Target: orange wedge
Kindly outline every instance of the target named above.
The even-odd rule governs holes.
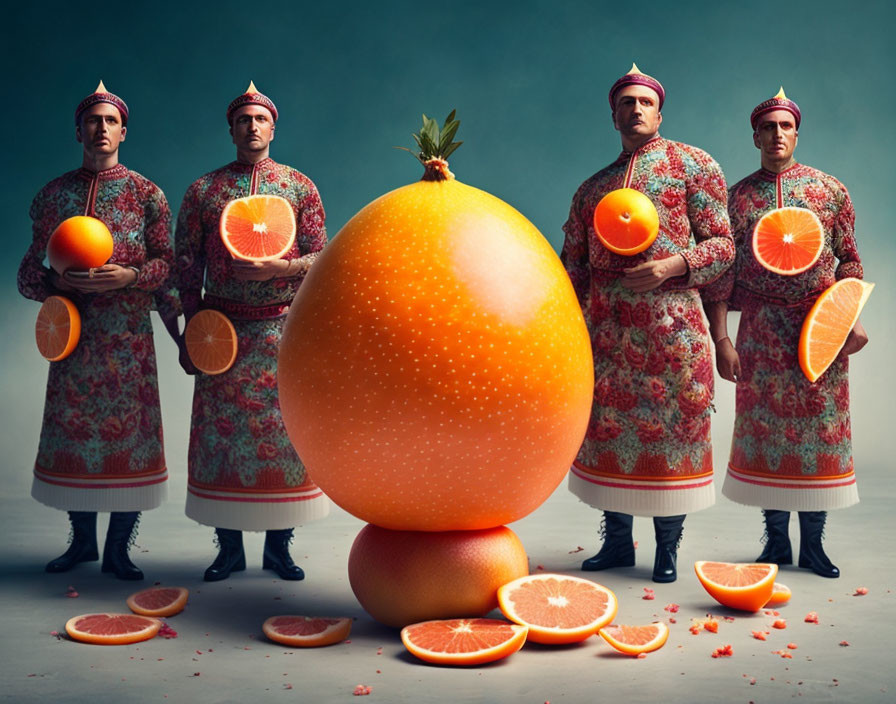
[[[657,211],[651,200],[641,192],[630,188],[623,188],[612,191],[603,197],[595,209],[593,220],[596,235],[603,245],[612,252],[623,255],[633,255],[645,251],[656,239],[659,229],[659,219]]]
[[[759,219],[754,227],[752,245],[754,256],[763,267],[775,273],[785,275],[794,275],[806,271],[816,263],[823,249],[825,240],[824,231],[819,219],[812,211],[801,207],[783,207],[768,212]]]
[[[855,278],[845,278],[832,285],[820,295],[804,320],[799,341],[798,355],[800,365],[805,375],[811,382],[815,382],[827,369],[836,358],[846,341],[875,285]]]
[[[769,608],[773,608],[787,603],[790,599],[792,595],[791,589],[784,584],[775,582],[773,586],[772,596],[764,606]]]
[[[444,665],[478,665],[501,659],[518,651],[526,641],[527,630],[525,626],[508,623],[502,620],[478,618],[467,619],[433,620],[407,626],[401,630],[401,639],[408,651],[425,662]]]
[[[251,195],[228,202],[221,215],[219,224],[221,237],[225,246],[234,258],[247,261],[267,261],[281,258],[294,244],[296,232],[296,222],[294,212],[289,202],[284,197],[273,195]]]
[[[162,624],[158,619],[141,615],[131,614],[97,613],[72,617],[65,625],[66,632],[74,640],[88,643],[104,645],[119,645],[135,643],[153,638],[158,632]]]
[[[667,640],[669,633],[669,628],[662,621],[642,626],[612,625],[601,628],[598,633],[607,643],[620,652],[631,655],[638,655],[656,650],[663,646]]]
[[[616,615],[618,604],[614,593],[605,587],[583,578],[552,574],[535,574],[519,578],[499,588],[498,600],[501,611],[510,621],[529,627],[528,639],[534,642],[549,644],[562,644],[582,641],[595,634],[603,626],[609,624]]]
[[[178,587],[163,587],[159,586],[143,590],[129,596],[126,602],[128,607],[135,613],[146,616],[165,617],[173,615],[182,611],[186,604],[189,592],[186,588]]]
[[[80,337],[81,327],[81,317],[74,303],[66,297],[60,296],[50,296],[43,303],[37,317],[35,328],[35,336],[38,349],[42,356],[52,362],[59,361],[70,355],[77,345]]]
[[[709,594],[722,605],[741,610],[755,612],[764,607],[771,597],[774,589],[774,581],[779,568],[776,564],[754,563],[734,563],[699,561],[695,563],[695,570],[699,580]]]
[[[220,374],[229,370],[236,359],[238,344],[235,328],[230,320],[223,314],[214,310],[206,309],[199,312],[191,318],[185,330],[184,337],[189,357],[198,370],[210,375]]]
[[[286,645],[297,647],[317,647],[330,645],[344,641],[349,635],[353,620],[349,618],[326,618],[295,615],[282,615],[272,617],[266,620],[262,627],[264,634],[271,640]]]

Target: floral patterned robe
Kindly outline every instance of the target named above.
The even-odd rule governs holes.
[[[206,525],[239,530],[284,529],[328,514],[329,501],[310,479],[287,436],[280,413],[277,384],[277,353],[287,310],[301,282],[301,277],[258,282],[237,280],[232,276],[231,258],[219,235],[220,216],[228,201],[255,193],[281,195],[293,205],[297,226],[297,239],[284,259],[312,258],[326,243],[323,208],[315,185],[304,174],[266,158],[255,165],[234,162],[195,181],[187,191],[179,215],[176,233],[178,280],[187,316],[204,306],[223,311],[235,325],[239,349],[233,367],[222,375],[196,375],[188,456],[189,476],[186,516]]]
[[[715,501],[709,417],[713,392],[713,363],[698,289],[720,276],[733,263],[734,253],[726,207],[726,184],[721,170],[708,154],[694,147],[657,137],[631,153],[623,152],[616,161],[584,182],[575,195],[564,229],[566,236],[561,256],[580,300],[591,335],[595,368],[594,402],[588,432],[569,476],[569,489],[586,503],[602,509],[650,516],[683,514],[710,506]],[[629,186],[647,195],[658,210],[661,231],[652,245],[642,254],[626,256],[609,252],[596,237],[592,216],[599,200],[612,190]],[[684,255],[689,272],[647,293],[634,293],[620,285],[622,270],[645,261],[677,255]]]
[[[73,300],[83,320],[79,343],[69,358],[50,364],[41,434],[31,494],[45,505],[64,510],[97,511],[140,511],[158,507],[166,494],[167,469],[163,451],[161,415],[150,310],[154,305],[168,316],[177,316],[179,302],[166,286],[174,258],[170,237],[170,211],[162,191],[150,181],[120,164],[96,173],[81,167],[52,181],[39,192],[32,203],[33,239],[18,272],[18,287],[23,296],[40,302],[57,293]],[[103,293],[83,294],[54,290],[43,262],[49,237],[62,221],[74,215],[90,215],[104,221],[113,236],[114,248],[109,262],[140,269],[135,286]]]
[[[815,383],[810,383],[799,368],[798,343],[804,317],[820,294],[838,279],[864,276],[854,237],[854,211],[846,188],[832,176],[798,163],[779,175],[760,169],[735,185],[729,195],[729,210],[737,248],[736,265],[719,281],[712,295],[719,300],[728,299],[730,309],[742,311],[736,342],[742,369],[736,392],[736,415],[731,454],[722,494],[737,502],[769,509],[810,511],[846,507],[858,501],[851,449],[847,358],[841,355]],[[783,206],[807,207],[819,217],[825,232],[825,247],[813,268],[792,277],[769,272],[758,263],[752,254],[752,235],[755,222],[768,211]]]

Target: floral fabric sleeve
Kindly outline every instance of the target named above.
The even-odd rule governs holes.
[[[832,231],[832,250],[839,262],[835,272],[836,280],[851,277],[862,279],[864,272],[858,252],[855,236],[855,212],[849,195],[845,187],[837,181],[840,203],[837,215],[834,221]]]
[[[575,195],[571,205],[568,219],[563,226],[565,237],[560,256],[562,262],[568,274],[583,310],[587,312],[587,302],[590,290],[590,268],[587,229],[580,217],[580,195],[585,187],[584,184]]]
[[[703,287],[718,279],[734,263],[735,255],[727,207],[727,190],[723,174],[718,164],[705,152],[695,149],[691,152],[697,171],[687,181],[687,214],[697,246],[682,253],[689,267],[688,286]],[[714,297],[722,294],[711,289],[706,295]]]
[[[298,257],[305,259],[310,265],[327,243],[327,235],[325,225],[325,211],[318,190],[310,179],[296,172],[294,177],[307,189],[305,196],[295,204],[297,224],[297,230],[296,245],[298,249]]]
[[[53,293],[49,280],[50,270],[43,265],[47,244],[49,237],[57,223],[50,221],[55,217],[51,208],[42,208],[40,204],[44,204],[47,200],[44,189],[35,198],[29,211],[33,222],[33,234],[32,241],[20,265],[17,280],[20,293],[26,298],[38,301],[43,301]]]
[[[146,200],[144,210],[145,222],[144,235],[146,250],[146,261],[140,270],[135,286],[141,289],[154,292],[154,306],[163,317],[177,317],[182,310],[174,279],[174,252],[171,234],[171,212],[165,196],[160,189],[154,187]]]
[[[199,310],[200,306],[206,263],[201,216],[201,185],[197,182],[190,186],[184,197],[179,213],[175,236],[176,272],[175,278],[185,314],[188,319]]]

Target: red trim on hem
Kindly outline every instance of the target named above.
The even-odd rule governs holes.
[[[255,503],[279,503],[305,501],[325,496],[322,491],[312,495],[304,496],[274,498],[238,497],[228,497],[216,496],[200,492],[189,486],[188,491],[193,495],[200,498],[216,501],[225,501]]]

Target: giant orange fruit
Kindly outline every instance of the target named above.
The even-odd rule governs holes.
[[[112,236],[107,226],[99,219],[88,216],[74,216],[63,221],[52,234],[47,245],[47,256],[50,266],[61,275],[68,269],[79,270],[86,270],[104,265],[112,255],[114,245]]]
[[[476,531],[448,531],[444,532],[394,531],[367,524],[357,536],[350,552],[348,570],[350,584],[360,604],[374,619],[389,626],[402,627],[407,624],[436,619],[483,616],[498,606],[497,590],[505,584],[528,574],[528,561],[522,544],[514,532],[504,526]]]
[[[443,158],[421,159],[427,163],[423,180],[392,191],[366,206],[346,224],[313,265],[290,308],[279,353],[279,400],[288,434],[312,478],[335,503],[361,519],[390,529],[438,531],[495,527],[521,518],[537,508],[563,479],[584,437],[593,394],[593,364],[589,337],[574,290],[557,255],[536,228],[514,208],[490,194],[455,180]]]

